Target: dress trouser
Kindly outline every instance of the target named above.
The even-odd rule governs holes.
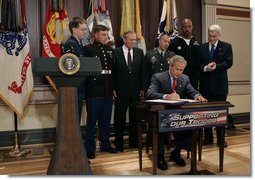
[[[86,100],[87,118],[86,131],[85,142],[85,146],[87,153],[94,152],[95,152],[96,148],[95,135],[95,127],[97,122],[98,122],[99,134],[99,138],[101,145],[101,149],[104,150],[108,150],[110,147],[109,137],[110,129],[110,125],[112,109],[112,98],[97,98],[91,97],[93,98],[89,98]]]
[[[123,147],[124,139],[124,135],[126,123],[126,113],[129,106],[133,101],[132,99],[127,96],[125,97],[118,97],[118,95],[115,101],[114,121],[115,140],[115,144],[117,148],[121,148]],[[134,122],[133,114],[131,109],[129,107],[129,145],[132,147],[137,146],[138,142],[137,137],[138,139],[137,132],[137,127],[138,129],[137,123]]]
[[[213,143],[213,129],[211,128],[204,128],[204,137],[205,141]],[[210,96],[206,97],[208,101],[226,101],[227,97],[228,96]],[[217,143],[220,143],[220,137],[221,137],[220,133],[219,128],[216,127]]]
[[[180,153],[182,149],[188,150],[189,151],[191,150],[192,136],[191,130],[186,130],[184,131],[177,131],[173,132],[173,134],[175,141],[176,146],[174,150],[172,153],[177,156],[180,156]],[[167,132],[163,132],[158,134],[158,155],[164,155],[164,145],[166,141],[166,138],[168,138],[168,134]]]
[[[83,102],[85,98],[85,86],[86,80],[84,80],[81,84],[77,89],[78,89],[78,108],[79,122],[81,122],[81,118],[82,112]]]

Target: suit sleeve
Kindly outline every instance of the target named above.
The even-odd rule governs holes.
[[[160,91],[160,82],[158,77],[155,74],[152,76],[151,83],[146,94],[146,99],[163,99],[164,94],[163,93],[159,93]]]
[[[139,81],[140,82],[139,85],[139,91],[144,90],[144,83],[143,85],[144,78],[143,74],[144,70],[145,70],[143,66],[144,64],[144,54],[142,50],[140,48],[138,52],[139,52],[140,65],[139,72],[140,72],[139,77],[140,78]]]
[[[230,44],[226,44],[226,49],[224,54],[223,61],[222,61],[218,63],[216,63],[216,67],[215,72],[220,72],[225,71],[231,67],[233,63],[233,57],[232,46]]]
[[[83,53],[88,57],[92,57],[88,47],[90,45],[87,45],[83,47]]]
[[[69,42],[64,44],[63,47],[64,47],[63,52],[64,53],[72,53],[78,56],[80,56],[80,52],[78,50],[79,47],[78,46],[75,42],[69,41]]]
[[[203,54],[202,56],[203,52],[203,49],[201,45],[198,51],[197,60],[198,58],[198,64],[197,62],[196,67],[199,71],[204,73],[204,67],[207,65],[206,62],[203,62]]]
[[[149,85],[149,65],[147,61],[147,52],[145,56],[143,56],[141,70],[141,74],[142,90],[144,90],[146,92]]]
[[[194,89],[194,88],[191,84],[188,76],[187,78],[187,82],[185,88],[186,86],[185,90],[189,98],[194,99],[195,96],[197,95],[201,95],[198,91]]]

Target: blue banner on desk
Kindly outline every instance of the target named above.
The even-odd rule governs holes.
[[[228,109],[226,108],[210,108],[205,109],[191,109],[183,110],[185,109],[177,110],[169,110],[159,111],[159,132],[163,132],[174,131],[192,129],[197,129],[197,127],[208,127],[221,126],[225,126],[227,123],[228,113]]]

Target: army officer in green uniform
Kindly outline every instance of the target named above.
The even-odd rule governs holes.
[[[153,74],[160,72],[167,71],[169,67],[168,61],[166,60],[170,57],[173,57],[175,54],[171,51],[167,50],[168,46],[169,48],[170,40],[170,36],[167,34],[162,34],[159,39],[158,41],[159,45],[152,50],[148,51],[145,56],[146,68],[145,72],[146,74],[146,79],[143,85],[145,90],[149,87],[150,81]]]

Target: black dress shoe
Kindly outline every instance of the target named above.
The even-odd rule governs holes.
[[[162,158],[158,158],[158,168],[162,170],[167,170],[168,169],[168,165],[167,162],[166,162],[164,157]]]
[[[170,143],[170,147],[174,148],[176,145],[175,140],[171,140]]]
[[[87,157],[90,159],[95,159],[95,153],[93,152],[87,152]]]
[[[107,149],[102,149],[99,151],[103,152],[116,153],[117,153],[117,150],[114,148],[111,147]]]
[[[231,130],[232,129],[236,129],[235,125],[234,124],[230,124],[225,128]]]
[[[213,144],[213,141],[208,140],[204,140],[202,143],[202,145],[209,145]]]
[[[124,148],[122,147],[116,147],[116,151],[123,152],[124,152]]]
[[[186,166],[186,163],[184,159],[179,155],[177,155],[171,154],[170,157],[170,161],[172,161],[176,163],[177,165],[182,166]]]
[[[224,147],[228,147],[228,145],[226,141],[224,141]],[[217,146],[219,146],[220,145],[217,141]]]
[[[129,144],[129,147],[132,148],[138,148],[138,145],[136,144]]]

